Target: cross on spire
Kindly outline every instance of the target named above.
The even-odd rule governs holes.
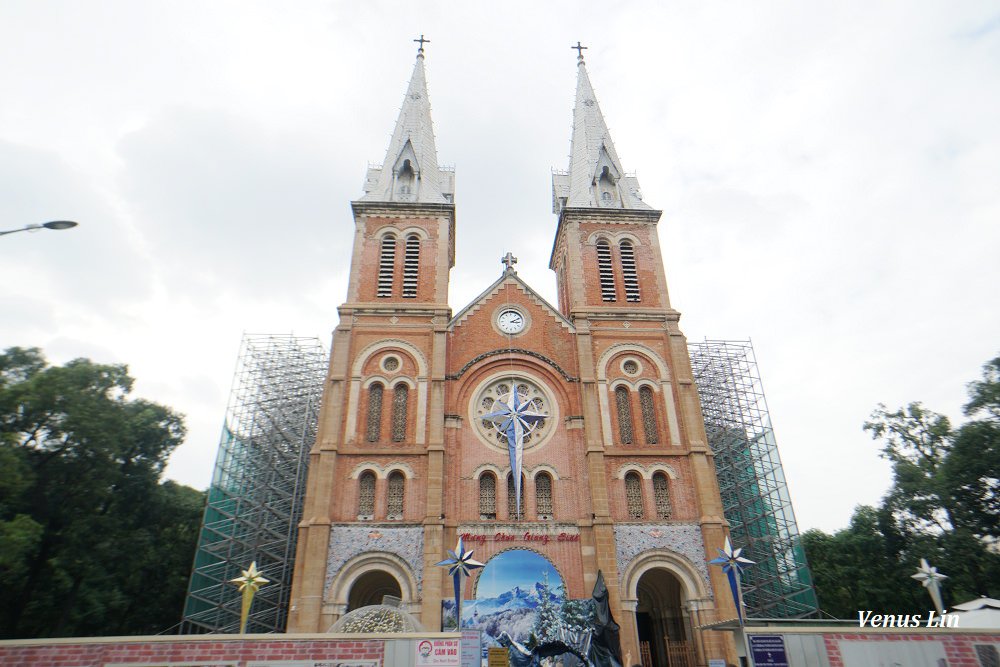
[[[582,46],[580,41],[578,40],[578,44],[570,48],[578,51],[578,60],[582,61],[583,59],[582,50],[588,49],[588,47]]]
[[[412,40],[419,43],[418,54],[422,54],[424,50],[423,46],[425,42],[426,43],[430,43],[430,40],[425,40],[422,33],[419,39]]]
[[[517,263],[517,258],[513,256],[511,252],[507,252],[501,261],[505,266],[505,273],[509,272],[513,272],[513,265]]]

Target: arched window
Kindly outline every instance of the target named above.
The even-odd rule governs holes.
[[[392,430],[391,436],[392,442],[404,442],[406,434],[408,399],[408,387],[405,383],[401,382],[395,385],[393,392],[393,407]]]
[[[634,442],[632,423],[632,417],[630,401],[630,392],[625,386],[619,386],[615,391],[616,403],[618,418],[619,434],[621,444],[633,444]]]
[[[392,293],[395,263],[396,243],[396,238],[394,234],[386,233],[381,240],[377,289],[377,297],[382,298],[392,298]]]
[[[667,475],[661,472],[658,472],[653,475],[653,487],[657,516],[658,519],[670,519],[672,515],[672,508],[669,493],[669,481]]]
[[[544,472],[539,474],[535,477],[536,501],[536,512],[539,519],[551,519],[553,514],[552,493],[552,479],[549,474]]]
[[[378,442],[380,438],[382,408],[383,388],[382,383],[374,383],[369,388],[366,439],[369,442]]]
[[[496,476],[491,472],[484,472],[479,479],[479,498],[480,520],[496,520]]]
[[[403,282],[402,294],[403,298],[413,298],[417,297],[420,243],[420,239],[415,233],[406,238],[404,257]]]
[[[405,477],[400,471],[394,471],[388,476],[387,495],[387,520],[401,520],[403,517],[405,489]]]
[[[374,517],[376,475],[370,471],[365,471],[360,475],[359,481],[358,517],[360,520],[371,519]]]
[[[612,302],[616,301],[616,293],[610,246],[607,240],[599,239],[596,245],[598,269],[601,288],[602,300],[605,302]]]
[[[507,480],[508,498],[508,519],[511,520],[523,519],[525,514],[524,495],[524,478],[522,474],[521,491],[519,509],[516,500],[516,496],[514,478],[512,474],[508,474]]]
[[[646,442],[648,444],[658,444],[658,432],[653,392],[649,386],[642,386],[639,390],[639,394],[642,418]]]
[[[629,241],[623,240],[619,246],[623,279],[625,288],[626,300],[630,302],[637,302],[641,300],[640,290],[633,247]]]
[[[625,489],[628,512],[629,519],[643,519],[644,515],[641,484],[641,478],[636,472],[630,472],[625,477]]]

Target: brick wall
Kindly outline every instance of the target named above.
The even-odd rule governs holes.
[[[243,667],[247,662],[268,660],[279,661],[309,660],[340,661],[383,660],[384,641],[376,639],[367,640],[318,638],[298,638],[286,635],[262,635],[228,639],[216,635],[199,637],[151,637],[0,641],[0,665],[7,667],[101,667],[106,664],[158,665],[174,663],[222,663]]]
[[[948,667],[983,667],[977,659],[974,647],[978,644],[992,644],[1000,652],[1000,634],[994,633],[988,635],[984,629],[983,634],[933,633],[923,633],[899,632],[876,634],[851,633],[823,635],[831,667],[846,667],[839,646],[844,642],[860,641],[869,642],[910,642],[935,641],[944,645]]]

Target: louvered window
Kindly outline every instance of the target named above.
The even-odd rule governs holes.
[[[405,478],[402,473],[395,471],[389,475],[388,479],[387,498],[387,519],[392,520],[401,520],[403,517],[405,489]]]
[[[633,444],[634,441],[632,423],[632,417],[630,401],[630,393],[628,389],[624,387],[618,387],[615,391],[620,441],[621,444]]]
[[[657,516],[658,519],[670,519],[672,515],[672,509],[669,492],[669,481],[667,475],[661,472],[653,474],[653,487]]]
[[[393,396],[393,408],[392,433],[391,437],[393,442],[404,442],[406,434],[408,399],[408,386],[404,383],[399,383],[394,387]]]
[[[611,251],[609,243],[606,240],[602,239],[598,241],[596,246],[599,277],[601,288],[602,300],[606,302],[612,302],[616,301],[616,294],[614,276],[611,257]]]
[[[369,519],[373,518],[375,501],[375,490],[376,476],[370,471],[365,471],[360,475],[359,483],[358,519]]]
[[[552,477],[546,473],[541,473],[535,478],[536,498],[536,512],[539,519],[548,519],[552,518],[553,511],[552,500]]]
[[[644,431],[647,444],[658,444],[658,433],[653,392],[651,388],[647,386],[641,386],[639,392],[640,404]]]
[[[404,258],[403,285],[402,296],[405,298],[413,298],[417,297],[420,243],[420,238],[416,235],[410,235],[406,240]]]
[[[633,472],[626,475],[625,480],[625,487],[628,515],[630,519],[643,519],[644,517],[641,484],[641,479],[638,474]]]
[[[479,479],[479,496],[480,520],[496,520],[496,477],[491,473],[488,472],[481,475]]]
[[[380,437],[382,408],[383,386],[379,383],[375,383],[369,387],[366,439],[369,442],[378,442]]]
[[[520,513],[518,509],[515,498],[516,497],[514,478],[510,473],[507,478],[508,496],[508,520],[515,520],[524,517],[524,481],[522,476],[520,503]]]
[[[637,302],[641,300],[639,284],[633,247],[631,243],[627,241],[622,241],[619,247],[626,298],[628,302]]]
[[[395,263],[396,243],[396,237],[392,234],[387,234],[382,237],[380,252],[377,291],[378,298],[392,298],[392,293]]]

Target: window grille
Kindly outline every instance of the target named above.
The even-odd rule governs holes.
[[[638,474],[633,472],[627,474],[625,478],[625,488],[628,511],[628,515],[630,519],[643,519],[644,517],[641,484],[641,480]]]
[[[626,298],[630,302],[637,302],[641,300],[640,291],[633,248],[632,244],[627,241],[622,241],[619,246],[621,262]]]
[[[640,402],[644,431],[647,444],[658,444],[658,433],[653,392],[651,388],[647,386],[641,386],[639,392]]]
[[[552,500],[552,481],[551,476],[546,473],[541,473],[535,478],[536,496],[536,511],[539,519],[546,518],[551,518],[553,513]]]
[[[376,383],[370,386],[369,391],[367,417],[367,429],[366,440],[369,442],[378,442],[380,437],[382,408],[383,387],[380,383]]]
[[[619,386],[615,391],[617,410],[618,416],[620,440],[621,444],[633,444],[634,440],[633,435],[631,406],[630,405],[630,393],[627,388]]]
[[[1000,655],[996,646],[989,644],[977,644],[975,647],[976,657],[982,667],[1000,667]]]
[[[631,360],[631,359],[624,362],[623,367],[624,372],[629,375],[635,375],[639,372],[639,368],[638,364],[635,360]]]
[[[598,241],[596,246],[599,277],[601,288],[602,300],[606,302],[612,302],[616,301],[616,293],[614,281],[614,274],[612,266],[610,245],[606,240],[602,239]]]
[[[380,252],[377,292],[377,298],[391,298],[392,296],[396,246],[396,237],[392,234],[387,234],[382,237]]]
[[[403,298],[413,298],[417,297],[420,245],[420,238],[416,235],[410,235],[406,240],[404,256],[403,285],[402,294]]]
[[[404,383],[399,383],[394,387],[393,398],[393,411],[392,434],[391,433],[392,442],[401,442],[405,441],[407,421],[408,393],[408,386]]]
[[[395,471],[389,475],[388,479],[387,500],[387,519],[392,520],[400,520],[403,518],[405,487],[405,478],[402,473]]]
[[[480,476],[479,483],[479,496],[480,520],[496,520],[496,478],[492,473],[486,472]]]
[[[383,362],[383,367],[386,371],[391,373],[397,370],[400,364],[399,359],[393,356],[387,356]]]
[[[525,512],[524,499],[524,479],[522,475],[520,503],[520,514],[518,514],[518,510],[515,497],[515,486],[513,474],[508,474],[507,480],[508,496],[508,520],[516,520],[519,515],[523,520]]]
[[[375,487],[376,479],[374,474],[370,471],[365,471],[360,475],[359,483],[358,519],[369,519],[373,518],[375,501]]]
[[[667,475],[661,472],[653,474],[653,487],[657,516],[658,519],[670,519],[672,516],[672,508],[669,493],[669,483]]]

